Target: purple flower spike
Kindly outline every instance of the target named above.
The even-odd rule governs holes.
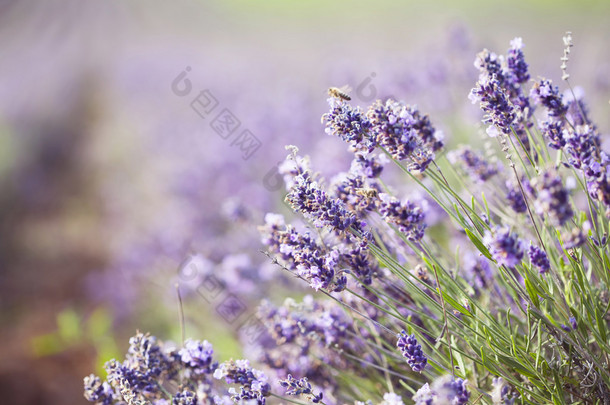
[[[538,268],[540,273],[543,274],[550,270],[550,263],[545,251],[538,247],[534,245],[530,245],[528,251],[528,255],[531,263]]]
[[[530,95],[536,102],[547,108],[550,116],[557,119],[561,119],[567,111],[567,106],[563,103],[562,96],[560,95],[557,87],[552,85],[550,80],[542,79],[535,83],[531,90]]]
[[[194,369],[194,374],[210,374],[217,368],[217,363],[213,361],[213,347],[208,341],[195,341],[188,338],[184,344],[184,348],[179,351],[179,354],[183,363]]]
[[[507,135],[511,133],[511,128],[517,117],[517,112],[507,93],[502,87],[498,77],[494,76],[480,80],[475,88],[472,89],[469,98],[473,103],[479,101],[481,110],[486,114],[483,120],[484,124],[491,124],[487,131],[488,135],[492,136],[497,136],[497,130]]]
[[[427,359],[423,352],[420,344],[418,344],[417,340],[413,334],[409,335],[403,330],[398,336],[397,346],[401,351],[403,355],[407,360],[407,362],[414,372],[419,372],[423,371],[427,363]]]
[[[487,245],[493,258],[500,266],[504,265],[510,268],[513,268],[520,263],[524,255],[524,242],[520,239],[516,233],[511,233],[509,229],[505,227],[497,227],[491,232],[486,230],[484,241]]]
[[[528,71],[528,66],[525,60],[522,49],[523,47],[522,38],[514,38],[510,44],[511,46],[508,52],[507,59],[507,66],[511,74],[511,78],[514,83],[521,84],[526,83],[530,78]]]
[[[304,395],[311,399],[312,403],[318,403],[322,400],[323,396],[322,392],[315,394],[313,393],[311,385],[306,377],[300,379],[296,379],[289,373],[285,380],[279,380],[279,383],[282,387],[287,388],[286,393],[288,395],[298,396],[299,395]]]
[[[398,226],[399,230],[406,235],[407,239],[416,242],[422,239],[426,225],[424,222],[424,214],[422,209],[417,205],[408,201],[402,203],[397,199],[386,194],[380,194],[381,203],[380,206],[380,213],[387,222]]]

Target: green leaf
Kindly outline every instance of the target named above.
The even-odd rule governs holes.
[[[602,315],[598,307],[595,307],[595,316],[598,328],[603,341],[607,341],[607,332],[604,320]]]
[[[536,307],[540,307],[540,304],[539,297],[534,286],[532,284],[528,278],[525,278],[525,286],[529,296],[533,303]]]
[[[454,299],[448,295],[443,290],[443,298],[445,302],[452,306],[454,309],[467,316],[472,316],[470,312],[469,312],[461,305]]]
[[[489,251],[476,235],[475,235],[468,229],[464,229],[466,233],[469,238],[481,253],[482,254],[490,260],[494,261],[489,252]]]

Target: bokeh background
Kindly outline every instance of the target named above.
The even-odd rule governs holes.
[[[312,157],[313,167],[329,176],[348,167],[344,144],[325,135],[319,118],[326,110],[327,87],[350,85],[353,102],[364,107],[375,98],[394,97],[420,106],[449,137],[480,118],[466,97],[477,76],[472,64],[476,53],[485,47],[504,54],[512,37],[522,37],[533,77],[546,76],[559,83],[564,31],[572,31],[575,44],[569,63],[572,83],[582,86],[602,134],[610,130],[610,1],[524,0],[498,1],[275,1],[267,0],[100,2],[78,0],[0,3],[0,397],[5,404],[35,404],[87,403],[82,396],[82,377],[99,370],[108,358],[122,356],[128,338],[138,329],[178,342],[181,332],[176,283],[183,297],[187,336],[211,341],[222,358],[241,356],[234,326],[218,315],[215,306],[195,293],[202,274],[214,274],[251,309],[261,297],[285,297],[284,291],[298,289],[263,257],[256,228],[266,211],[286,211],[275,167],[287,154],[283,146],[293,144]],[[225,140],[210,124],[226,108],[241,125]],[[260,146],[247,160],[234,140],[246,128],[260,141]],[[204,90],[217,101],[217,108],[202,118],[190,105]],[[178,95],[187,83],[176,78],[184,72],[192,90],[186,95]],[[185,268],[196,269],[196,278],[184,272]]]

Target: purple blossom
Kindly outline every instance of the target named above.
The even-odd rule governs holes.
[[[523,47],[522,38],[514,38],[510,43],[510,48],[507,57],[507,66],[511,74],[511,78],[514,83],[521,84],[526,83],[530,78],[528,71],[528,65],[525,61],[524,55],[522,49]]]
[[[608,206],[610,206],[610,166],[607,162],[601,163],[594,161],[589,163],[585,169],[585,173],[587,182],[587,188],[592,198],[596,199]],[[602,161],[608,159],[604,152],[602,152]]]
[[[467,385],[466,381],[460,378],[456,378],[458,379],[454,379],[443,386],[450,392],[447,398],[452,400],[453,405],[463,405],[467,403],[470,397],[470,393],[467,389]],[[453,396],[453,398],[451,399],[451,393]]]
[[[510,103],[518,108],[518,112],[523,113],[530,109],[530,103],[528,98],[523,92],[522,85],[529,80],[528,67],[525,62],[522,50],[523,45],[521,38],[514,38],[511,42],[507,57],[499,56],[485,49],[477,55],[474,66],[479,70],[479,86],[481,83],[488,84],[493,81],[505,94]],[[517,126],[517,119],[512,123]],[[471,93],[472,98],[476,96]],[[531,114],[530,110],[527,115]]]
[[[315,394],[313,393],[311,385],[306,377],[300,379],[296,379],[290,374],[288,374],[287,378],[283,380],[279,380],[279,383],[282,387],[287,388],[286,393],[288,395],[298,396],[299,395],[304,395],[314,403],[318,403],[322,400],[323,396],[322,392]]]
[[[196,341],[191,339],[187,339],[184,345],[184,348],[179,351],[179,355],[181,356],[181,361],[193,369],[195,374],[210,374],[215,370],[218,364],[213,361],[213,346],[207,341]]]
[[[398,226],[399,231],[405,234],[408,240],[418,242],[423,236],[426,225],[424,222],[424,212],[419,206],[409,201],[402,203],[394,197],[384,194],[380,194],[381,201],[379,210],[381,215],[387,222]]]
[[[549,115],[555,119],[562,119],[567,111],[567,107],[563,102],[562,96],[560,95],[556,86],[553,86],[551,81],[546,79],[540,79],[539,81],[535,82],[530,92],[530,95],[534,101],[546,107]]]
[[[157,382],[162,376],[170,373],[175,368],[175,356],[164,353],[161,347],[154,336],[146,335],[139,333],[130,339],[130,345],[126,359],[123,363],[113,360],[109,361],[105,367],[108,374],[108,381],[111,383],[125,380],[134,394],[146,393],[149,394],[155,394],[159,393],[159,387]]]
[[[355,215],[346,208],[344,203],[338,199],[331,199],[311,177],[308,172],[303,174],[296,176],[294,185],[287,194],[286,199],[295,211],[304,214],[305,217],[312,220],[317,227],[327,226],[339,232],[346,232],[353,225],[357,225]]]
[[[454,377],[448,376],[444,376],[434,381],[432,385],[426,384],[419,389],[413,397],[413,399],[416,405],[433,405],[437,404],[458,405],[463,405],[467,403],[470,397],[470,393],[467,389],[466,381],[460,378],[455,379]]]
[[[577,321],[575,317],[571,316],[570,318],[569,316],[569,321],[570,325],[574,331],[575,330],[576,330],[578,326]]]
[[[310,296],[306,296],[301,304],[297,304],[293,299],[287,299],[283,307],[276,308],[267,301],[259,307],[259,313],[271,336],[279,344],[296,342],[303,337],[310,339],[315,335],[326,345],[339,344],[348,337],[346,332],[351,328],[352,322],[346,315],[341,308],[316,301]]]
[[[414,334],[409,335],[403,330],[398,335],[397,347],[400,349],[403,355],[407,360],[407,362],[414,372],[419,372],[423,371],[427,363],[427,359],[423,352],[423,351]]]
[[[548,120],[541,123],[541,131],[544,136],[549,140],[549,146],[556,150],[560,150],[566,145],[566,141],[564,137],[564,122],[557,120]]]
[[[348,210],[355,213],[359,218],[365,216],[367,212],[376,210],[377,194],[382,191],[378,184],[367,181],[367,179],[360,175],[349,173],[343,173],[333,178],[331,190],[334,196],[338,197],[346,206]]]
[[[248,360],[232,360],[221,363],[214,373],[214,379],[224,379],[227,384],[238,384],[240,387],[240,392],[232,391],[234,401],[249,399],[256,399],[258,404],[265,405],[265,397],[269,396],[270,392],[270,387],[266,375],[262,372],[251,367]]]
[[[476,55],[474,63],[474,67],[478,70],[480,75],[479,78],[481,80],[486,80],[492,77],[492,76],[496,76],[499,80],[504,81],[504,70],[502,66],[503,61],[503,57],[497,55],[497,54],[486,49],[484,49]]]
[[[341,100],[332,97],[328,99],[331,111],[322,116],[322,121],[326,126],[326,133],[330,135],[334,135],[347,142],[356,150],[372,150],[375,144],[369,133],[371,127],[371,123],[359,107],[353,107]]]
[[[318,244],[309,234],[297,232],[294,228],[285,224],[282,216],[274,214],[266,214],[266,226],[260,227],[263,243],[268,246],[270,252],[279,256],[285,264],[287,269],[295,272],[304,279],[309,282],[311,287],[317,290],[321,289],[338,292],[346,288],[347,278],[341,273],[350,270],[366,284],[370,284],[374,273],[378,267],[376,260],[369,254],[366,241],[356,243],[355,241],[345,242],[336,246],[325,247]]]
[[[562,225],[572,218],[574,214],[569,199],[569,192],[564,188],[561,177],[552,171],[547,171],[540,176],[532,179],[531,184],[535,198],[534,205],[537,214],[541,216],[546,214],[554,225]]]
[[[348,364],[341,352],[363,357],[365,343],[354,335],[354,322],[343,309],[332,301],[319,300],[307,295],[299,304],[292,299],[286,299],[283,305],[278,307],[265,300],[258,310],[258,316],[269,334],[270,342],[264,345],[259,360],[276,372],[278,378],[285,378],[289,374],[306,376],[311,383],[320,386],[324,386],[326,393],[336,385],[336,377],[331,368],[340,367],[346,372],[360,370],[361,364]],[[365,355],[363,360],[374,361]]]
[[[139,333],[130,339],[130,346],[124,361],[111,360],[104,365],[108,376],[105,383],[93,375],[85,378],[85,398],[90,401],[105,405],[116,403],[150,403],[164,405],[196,405],[199,399],[213,397],[215,388],[210,374],[216,363],[211,358],[213,348],[206,342],[187,341],[185,348],[179,351],[148,334]],[[179,387],[179,391],[169,400],[167,396],[166,387]]]
[[[513,405],[515,401],[516,397],[511,395],[511,387],[507,384],[501,376],[497,378],[493,378],[492,383],[493,391],[492,389],[491,396],[494,404],[509,405]]]
[[[450,157],[453,162],[462,164],[472,179],[480,182],[484,182],[498,173],[498,165],[489,163],[478,153],[467,147],[462,147],[455,151],[451,152]]]
[[[431,390],[430,385],[426,383],[415,393],[412,399],[416,405],[434,405],[435,393]]]
[[[496,129],[507,135],[511,133],[511,127],[515,121],[517,116],[514,106],[505,90],[502,87],[496,75],[488,78],[480,79],[475,88],[470,91],[469,99],[474,103],[478,101],[481,109],[485,114],[483,121],[486,124],[490,124],[495,127],[489,127],[487,133],[491,136],[496,136]]]
[[[351,165],[350,172],[370,178],[370,179],[379,177],[382,171],[383,171],[384,165],[388,160],[385,155],[381,155],[378,157],[372,154],[366,155],[361,153],[357,153]]]
[[[527,207],[526,202],[519,186],[519,185],[511,181],[507,181],[506,184],[508,191],[506,195],[506,199],[508,200],[509,205],[515,212],[519,213],[523,213],[527,211]]]
[[[197,395],[193,392],[187,389],[186,389],[179,392],[175,394],[172,401],[172,405],[197,405]]]
[[[115,401],[115,393],[111,386],[106,382],[102,382],[98,376],[92,374],[84,378],[84,396],[86,400],[99,404],[104,405],[112,405]]]
[[[466,273],[466,277],[470,282],[474,289],[477,295],[494,287],[493,275],[488,259],[478,255],[468,254],[467,256]]]
[[[511,233],[509,228],[505,227],[496,227],[491,231],[485,231],[484,242],[487,245],[492,256],[499,266],[503,265],[512,268],[521,262],[524,254],[524,242],[520,239],[516,233]]]
[[[435,130],[427,116],[423,115],[413,106],[408,106],[393,100],[387,100],[384,104],[379,100],[369,107],[367,115],[372,125],[371,132],[378,146],[385,149],[396,161],[410,160],[410,170],[424,171],[434,158],[434,153],[443,147],[441,132]]]
[[[587,125],[574,127],[574,131],[566,131],[565,137],[566,141],[565,149],[569,155],[568,160],[573,167],[580,169],[592,164],[593,162],[598,161],[600,152],[599,147],[599,137],[592,126]]]
[[[528,255],[531,263],[538,268],[540,273],[543,274],[550,270],[550,264],[549,260],[545,251],[539,247],[534,245],[530,245],[528,249]]]
[[[370,253],[364,244],[352,245],[343,252],[341,256],[341,259],[363,284],[370,285],[373,277],[378,270],[378,264],[375,258]]]

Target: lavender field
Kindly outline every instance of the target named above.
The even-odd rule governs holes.
[[[610,3],[604,1],[324,2],[271,1],[95,2],[56,0],[48,2],[3,2],[0,6],[0,277],[0,399],[7,404],[345,404],[610,404],[610,137]]]

